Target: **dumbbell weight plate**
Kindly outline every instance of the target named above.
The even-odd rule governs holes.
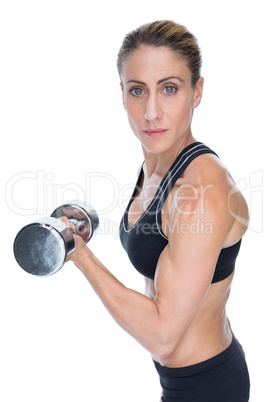
[[[85,202],[79,201],[70,201],[67,203],[62,205],[54,210],[50,217],[59,218],[64,216],[74,223],[77,228],[74,234],[76,234],[83,238],[86,243],[90,240],[99,224],[99,221],[97,213],[91,205]]]
[[[14,245],[14,255],[19,265],[27,272],[34,275],[43,276],[51,275],[57,272],[63,265],[67,256],[74,248],[74,241],[72,232],[66,224],[59,220],[52,217],[45,217],[22,228],[15,238]]]

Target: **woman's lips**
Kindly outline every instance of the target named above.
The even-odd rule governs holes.
[[[159,137],[167,132],[167,129],[159,128],[155,129],[148,129],[144,130],[144,133],[148,136],[153,138],[158,137]]]

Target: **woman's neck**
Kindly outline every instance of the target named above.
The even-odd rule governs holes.
[[[152,153],[143,148],[143,152],[145,160],[144,173],[147,178],[149,178],[154,175],[161,177],[163,177],[177,157],[182,150],[189,145],[196,141],[191,133],[190,135],[184,138],[180,141],[171,149],[165,152],[161,153]]]

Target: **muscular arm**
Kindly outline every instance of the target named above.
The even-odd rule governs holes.
[[[156,304],[153,300],[137,292],[126,287],[119,281],[112,274],[97,258],[89,249],[84,247],[83,252],[79,253],[80,255],[73,260],[86,277],[93,288],[102,301],[106,308],[118,324],[127,332],[132,336],[148,350],[152,353],[158,353],[159,341],[159,337],[157,333],[159,324],[159,319]]]
[[[184,197],[178,194],[168,218],[169,233],[168,234],[169,242],[159,258],[155,280],[156,298],[153,300],[133,290],[127,288],[117,280],[86,246],[79,247],[72,258],[75,263],[84,274],[107,309],[119,325],[154,355],[164,358],[170,354],[183,336],[200,308],[209,288],[220,249],[234,221],[224,209],[225,207],[219,197],[207,197],[205,211],[201,211],[200,200],[190,200]],[[192,229],[202,221],[211,224],[212,232],[204,233]]]

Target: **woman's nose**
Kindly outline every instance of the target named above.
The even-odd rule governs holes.
[[[148,121],[153,121],[161,118],[162,116],[162,112],[159,101],[158,102],[157,96],[153,95],[150,95],[148,98],[146,106],[145,117]]]

